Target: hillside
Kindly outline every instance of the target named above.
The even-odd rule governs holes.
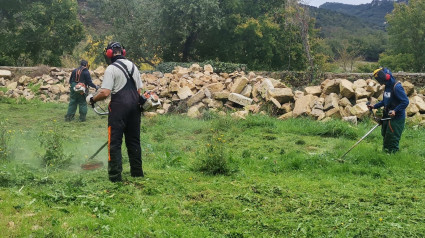
[[[320,6],[319,8],[329,10],[356,17],[374,25],[378,26],[382,29],[384,29],[386,23],[385,16],[389,13],[394,9],[394,3],[407,2],[409,0],[373,0],[371,3],[367,4],[354,5],[328,2]]]

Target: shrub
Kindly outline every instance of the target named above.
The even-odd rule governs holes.
[[[40,155],[42,161],[42,165],[57,168],[64,168],[69,166],[71,162],[72,155],[68,155],[64,153],[63,144],[66,138],[63,131],[60,130],[59,126],[54,122],[53,126],[49,128],[47,127],[40,133],[38,138],[40,145],[44,150],[44,154]]]
[[[13,132],[13,130],[9,129],[7,121],[0,121],[0,161],[1,161],[12,158],[12,152],[10,142]]]
[[[219,135],[217,131],[211,129],[213,133],[213,136],[210,136],[208,142],[200,151],[198,155],[198,159],[195,165],[195,170],[208,174],[215,175],[222,174],[227,175],[230,171],[229,160],[228,155],[225,144],[226,140],[223,137],[223,135]]]
[[[50,67],[46,65],[40,65],[38,66],[37,66],[35,70],[30,74],[30,77],[35,77],[45,75],[49,75],[50,73]]]

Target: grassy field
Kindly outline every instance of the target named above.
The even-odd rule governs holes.
[[[3,99],[0,103],[1,140],[9,153],[0,162],[0,237],[425,237],[425,221],[425,129],[408,125],[401,141],[401,152],[389,156],[381,151],[381,137],[378,129],[347,155],[343,164],[337,159],[374,125],[370,120],[355,126],[340,121],[318,122],[307,119],[297,119],[282,121],[266,116],[249,116],[247,120],[239,121],[209,113],[201,119],[190,119],[184,116],[173,115],[142,119],[141,135],[145,178],[130,178],[128,160],[124,152],[123,183],[109,183],[107,176],[107,153],[105,149],[94,159],[105,163],[101,169],[90,171],[81,170],[80,166],[107,140],[106,119],[89,111],[87,122],[64,122],[63,117],[68,105],[36,102],[17,102]],[[64,150],[54,152],[70,159],[70,165],[61,167],[60,161],[52,160],[47,165],[42,163],[46,148],[39,143],[43,141]]]

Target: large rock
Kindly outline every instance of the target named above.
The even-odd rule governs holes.
[[[408,117],[409,115],[409,117],[414,115],[418,113],[419,112],[419,108],[417,106],[414,102],[410,102],[407,108],[406,109],[406,113]]]
[[[406,82],[402,82],[402,85],[407,95],[407,96],[411,96],[414,93],[415,89],[413,84],[408,81],[404,81]]]
[[[360,119],[364,118],[367,114],[368,116],[369,111],[368,106],[367,108],[366,102],[362,102],[364,103],[357,104],[353,107],[351,109],[351,114],[355,116]]]
[[[331,93],[339,93],[340,88],[339,86],[339,82],[340,80],[331,79],[327,79],[321,83],[322,92],[325,94],[329,95]]]
[[[273,84],[272,83],[269,79],[264,79],[262,83],[260,85],[258,89],[258,91],[263,98],[266,98],[267,94],[267,93],[269,90],[274,88]]]
[[[339,98],[337,94],[336,93],[332,93],[326,97],[325,100],[324,110],[326,111],[334,108],[338,108]]]
[[[246,97],[251,97],[251,93],[253,88],[252,86],[248,84],[248,85],[245,86],[245,87],[240,94]]]
[[[29,77],[25,75],[21,76],[18,80],[18,84],[20,85],[24,85],[24,86],[28,85],[29,81],[30,83],[32,79]]]
[[[318,96],[322,93],[322,90],[320,86],[308,86],[310,87],[305,87],[304,90],[305,94],[309,94],[313,95]]]
[[[219,83],[214,83],[206,85],[204,88],[208,89],[211,93],[219,92],[223,90],[225,87],[223,83],[217,82]]]
[[[369,98],[367,97],[371,96],[371,92],[369,92],[364,88],[360,87],[355,89],[355,96],[356,100],[358,100],[364,98]]]
[[[65,94],[64,94],[60,96],[59,101],[60,102],[64,102],[65,103],[69,101],[69,95]]]
[[[177,93],[177,94],[180,99],[185,99],[191,96],[193,96],[193,93],[188,86],[186,86],[184,87],[179,89]]]
[[[2,77],[6,79],[11,79],[12,77],[12,72],[8,70],[0,70],[0,78],[2,78]]]
[[[178,92],[180,88],[180,86],[178,82],[172,81],[171,81],[168,88],[169,92]]]
[[[240,77],[236,79],[235,79],[231,89],[230,91],[233,93],[237,93],[237,94],[241,93],[243,89],[244,89],[248,82],[248,79],[245,77]]]
[[[211,73],[212,74],[214,70],[213,71],[213,67],[209,64],[205,65],[204,66],[204,72],[207,73]]]
[[[350,99],[348,99],[344,97],[345,98],[340,99],[338,103],[338,105],[344,107],[348,106],[352,106],[352,103],[348,100]]]
[[[239,94],[234,93],[230,93],[228,99],[230,101],[243,106],[251,105],[253,101],[253,99],[249,98]]]
[[[191,117],[192,118],[196,118],[201,116],[201,114],[200,109],[204,107],[205,106],[204,104],[200,102],[201,103],[197,103],[199,104],[193,106],[188,109],[187,116]]]
[[[353,87],[353,83],[351,81],[344,79],[343,78],[340,82],[340,93],[342,97],[350,98],[354,96],[355,95]]]
[[[51,92],[55,95],[56,95],[60,94],[61,90],[59,86],[57,85],[52,85],[50,89]]]
[[[245,120],[246,118],[247,115],[248,117],[249,112],[244,110],[245,111],[238,111],[231,114],[231,116],[235,119],[241,119]]]
[[[293,116],[296,117],[304,115],[310,115],[311,111],[310,105],[313,100],[314,100],[314,96],[312,95],[306,95],[299,98],[295,101],[295,106],[293,112]]]
[[[199,102],[204,98],[205,98],[205,95],[204,90],[201,90],[199,91],[188,99],[187,104],[189,107]]]
[[[228,99],[228,98],[230,94],[230,92],[226,91],[222,91],[220,92],[214,92],[212,95],[213,98],[217,100],[224,100]]]
[[[410,103],[412,103],[416,104],[417,107],[421,113],[425,113],[425,103],[423,99],[419,96],[415,96],[410,99]]]
[[[13,90],[17,88],[18,83],[16,82],[12,82],[8,84],[7,87],[8,90]]]
[[[272,88],[267,91],[267,98],[274,98],[282,104],[290,101],[293,99],[294,95],[291,88]]]
[[[363,79],[359,79],[355,81],[354,81],[353,85],[353,89],[356,90],[358,88],[366,88],[367,86],[367,82]]]
[[[103,76],[105,71],[105,68],[102,66],[97,67],[94,71],[94,74],[98,77]]]

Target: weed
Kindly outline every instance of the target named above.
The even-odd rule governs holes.
[[[30,75],[30,77],[35,77],[44,75],[48,75],[50,72],[50,67],[46,65],[39,65]]]
[[[39,135],[38,140],[41,147],[45,150],[44,154],[40,156],[43,166],[46,166],[58,168],[64,168],[70,165],[71,161],[72,155],[65,154],[64,151],[63,144],[66,138],[63,131],[60,130],[58,125],[54,120],[52,127],[45,126],[45,128]]]
[[[13,130],[9,129],[9,124],[8,126],[7,120],[3,121],[0,121],[0,161],[6,160],[12,158],[12,151],[10,142],[11,140],[12,135],[14,132]]]
[[[226,141],[223,137],[223,135],[219,135],[215,130],[211,129],[213,132],[213,136],[210,137],[208,143],[201,149],[198,155],[198,159],[199,158],[195,164],[195,169],[204,173],[209,174],[215,175],[220,174],[227,174],[230,172],[229,161],[225,145]]]

